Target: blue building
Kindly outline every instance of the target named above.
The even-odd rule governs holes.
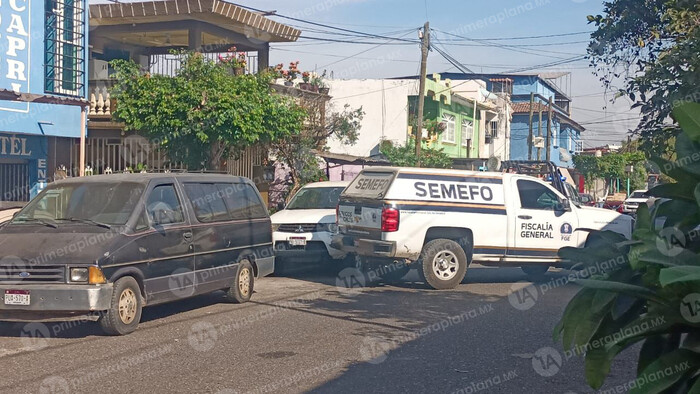
[[[0,208],[24,202],[39,191],[52,177],[57,166],[70,164],[70,158],[65,156],[75,138],[79,138],[85,129],[85,115],[87,76],[87,16],[86,12],[87,0],[0,0]]]
[[[480,79],[486,82],[488,90],[498,95],[510,96],[513,109],[510,134],[510,160],[546,160],[548,155],[550,160],[559,166],[573,168],[573,156],[582,150],[581,134],[585,129],[571,118],[571,98],[556,84],[555,80],[568,77],[568,73],[544,74],[482,74],[442,73],[442,78],[454,80],[456,86],[460,80]],[[552,117],[549,144],[547,144],[547,128],[550,110],[549,104],[550,98],[552,103],[551,108]],[[532,108],[532,141],[530,141],[530,114]],[[531,97],[534,103],[530,104]]]

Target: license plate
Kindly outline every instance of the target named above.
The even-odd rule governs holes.
[[[307,242],[306,238],[300,237],[296,237],[288,239],[290,246],[306,246]]]
[[[26,290],[5,290],[4,299],[4,305],[30,305],[30,291]]]

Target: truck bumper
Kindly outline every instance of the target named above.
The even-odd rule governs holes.
[[[383,257],[392,258],[396,257],[396,242],[390,241],[360,239],[340,234],[333,237],[331,244],[331,246],[337,249],[340,249],[347,253],[351,253],[362,256],[375,257]]]
[[[0,321],[47,321],[59,318],[63,320],[72,317],[110,309],[113,285],[109,283],[101,285],[78,285],[66,284],[44,285],[0,285]],[[29,291],[30,301],[29,305],[5,305],[5,290],[12,290]]]

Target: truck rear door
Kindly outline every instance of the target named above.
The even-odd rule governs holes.
[[[395,172],[389,171],[372,171],[365,170],[359,174],[343,193],[340,198],[338,209],[338,222],[342,233],[360,238],[380,240],[382,235],[382,211],[386,194],[395,177]]]

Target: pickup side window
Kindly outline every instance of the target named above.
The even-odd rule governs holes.
[[[184,216],[178,196],[173,185],[158,185],[153,189],[148,198],[147,202],[146,211],[150,220],[153,225],[164,225],[184,222]]]
[[[555,210],[560,204],[558,195],[545,186],[537,182],[526,180],[518,180],[517,185],[521,203],[521,208],[525,209],[546,210]]]

